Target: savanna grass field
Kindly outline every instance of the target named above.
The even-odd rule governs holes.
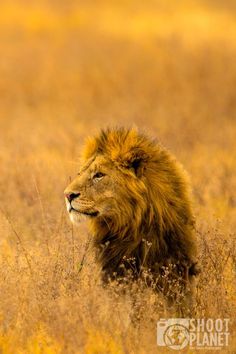
[[[236,222],[236,4],[234,0],[157,0],[143,1],[123,0],[53,1],[1,0],[0,5],[0,249],[0,354],[80,353],[91,354],[153,353],[168,352],[156,345],[156,320],[169,316],[165,301],[144,285],[133,284],[122,296],[117,293],[115,284],[105,287],[101,284],[100,273],[88,241],[89,237],[86,223],[75,229],[70,222],[65,207],[63,190],[79,170],[79,156],[85,138],[108,126],[135,126],[156,138],[175,155],[189,173],[192,187],[201,272],[196,283],[195,302],[195,318],[229,318],[229,346],[219,352],[236,353],[236,238],[235,234]],[[186,348],[187,353],[196,352]]]

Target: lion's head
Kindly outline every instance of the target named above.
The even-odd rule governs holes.
[[[90,218],[95,244],[103,246],[109,244],[107,251],[102,250],[103,268],[116,270],[124,257],[130,256],[135,258],[141,266],[145,262],[150,267],[155,263],[172,258],[185,263],[191,264],[191,258],[195,248],[193,236],[193,218],[185,173],[182,168],[166,149],[158,143],[133,129],[120,128],[103,130],[98,136],[88,141],[84,154],[84,162],[76,178],[70,183],[65,192],[67,207],[71,220],[76,223],[83,216]],[[145,248],[144,239],[151,245],[147,255]]]
[[[131,222],[139,225],[142,217],[149,207],[148,202],[150,198],[149,191],[145,177],[145,171],[147,163],[151,159],[151,155],[148,156],[148,150],[154,149],[154,143],[145,141],[144,137],[138,135],[135,130],[126,131],[122,129],[114,131],[110,130],[101,133],[101,135],[93,140],[88,142],[85,152],[85,162],[77,176],[65,190],[67,207],[72,221],[76,222],[80,220],[82,216],[87,216],[91,218],[107,222],[108,224],[112,223],[113,227],[121,228]]]

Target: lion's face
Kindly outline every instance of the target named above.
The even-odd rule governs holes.
[[[144,185],[136,175],[134,171],[127,168],[121,168],[113,163],[109,158],[99,155],[90,159],[81,169],[78,175],[68,186],[65,191],[65,196],[67,208],[71,221],[75,223],[79,222],[82,218],[87,217],[103,221],[109,225],[110,222],[117,224],[121,227],[127,223],[130,218],[135,218],[135,209],[137,202],[140,206],[139,196],[144,194]]]

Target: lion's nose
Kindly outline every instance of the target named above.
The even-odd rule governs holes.
[[[75,193],[71,192],[73,193],[66,193],[65,196],[68,200],[70,202],[76,198],[80,196],[80,193]]]

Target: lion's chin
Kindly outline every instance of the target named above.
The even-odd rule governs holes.
[[[69,214],[70,219],[72,223],[76,225],[77,224],[79,224],[84,221],[88,218],[86,215],[76,212],[71,211]]]
[[[80,212],[75,210],[71,210],[69,213],[69,215],[70,219],[73,224],[78,224],[91,218],[93,218],[97,216],[98,214],[98,212],[84,212],[86,211]]]

